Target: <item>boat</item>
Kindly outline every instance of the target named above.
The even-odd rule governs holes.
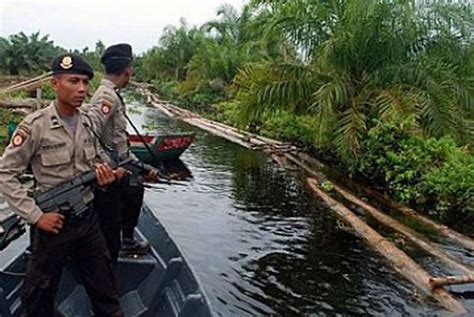
[[[140,256],[121,257],[115,267],[120,293],[120,300],[125,316],[136,317],[177,316],[184,317],[191,316],[202,317],[213,316],[207,297],[197,277],[185,259],[182,253],[149,207],[144,203],[137,231],[137,237],[150,243],[152,249],[146,255]],[[28,244],[28,234],[23,234],[0,253],[0,317],[17,317],[21,315],[20,291],[29,254],[26,248]],[[83,317],[91,315],[90,303],[83,287],[76,277],[75,269],[71,266],[67,265],[63,273],[61,282],[56,296],[57,310],[65,316]],[[6,229],[17,217],[11,213],[0,218],[0,227]],[[0,242],[5,233],[0,230]]]
[[[145,134],[141,136],[153,152],[158,160],[159,161],[164,161],[177,159],[190,145],[193,142],[195,134],[191,132],[182,132],[184,133],[164,134]],[[130,149],[138,158],[147,163],[152,163],[155,159],[149,152],[146,146],[144,145],[140,136],[135,134],[129,134],[128,139],[130,143]]]

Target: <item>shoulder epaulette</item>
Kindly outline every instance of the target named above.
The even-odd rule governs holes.
[[[38,119],[44,116],[46,112],[46,108],[44,108],[27,115],[20,124],[24,123],[29,124],[31,124]]]

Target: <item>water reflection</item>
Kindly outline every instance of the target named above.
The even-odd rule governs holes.
[[[390,269],[380,257],[365,246],[361,240],[337,225],[336,219],[308,192],[300,175],[291,176],[276,166],[260,153],[249,151],[181,123],[177,123],[158,114],[154,110],[146,109],[142,113],[147,126],[154,124],[161,131],[196,131],[196,140],[182,156],[181,168],[186,167],[185,186],[167,186],[158,191],[147,191],[146,200],[156,211],[160,219],[183,250],[192,266],[203,283],[214,310],[219,316],[254,316],[267,315],[290,316],[312,315],[316,316],[353,315],[444,315],[445,313],[426,303],[418,303],[412,286],[404,281]],[[180,173],[180,168],[164,166],[175,173]]]

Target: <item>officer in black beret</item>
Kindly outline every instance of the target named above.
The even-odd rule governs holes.
[[[97,159],[101,152],[97,147],[94,135],[86,126],[92,126],[92,120],[88,115],[79,111],[88,91],[89,80],[93,77],[93,69],[79,55],[67,53],[57,57],[52,61],[51,69],[53,76],[51,83],[57,98],[47,107],[28,115],[18,127],[9,145],[0,159],[0,191],[14,211],[32,225],[32,247],[23,287],[22,301],[26,316],[43,317],[55,316],[55,296],[64,266],[70,257],[77,266],[81,280],[89,295],[95,316],[123,316],[119,301],[119,295],[105,241],[92,205],[94,196],[91,188],[85,188],[81,198],[87,208],[79,217],[68,210],[42,210],[17,178],[30,164],[37,183],[36,189],[41,192],[54,188],[64,182],[77,178],[83,173],[95,170],[98,186],[110,184],[116,180],[116,176],[110,167]]]
[[[139,160],[130,152],[127,131],[127,123],[126,106],[119,91],[128,85],[133,74],[132,59],[132,47],[128,44],[118,44],[110,46],[106,49],[101,59],[105,69],[105,76],[91,100],[92,106],[90,113],[94,116],[96,123],[101,129],[103,141],[109,147],[115,150],[120,157],[130,157]],[[123,179],[120,185],[107,192],[97,192],[95,204],[101,212],[100,219],[103,232],[112,257],[116,260],[120,251],[123,255],[136,254],[145,254],[149,249],[148,242],[140,241],[134,238],[134,230],[137,225],[143,200],[144,190],[142,182],[136,177],[129,175]],[[154,170],[143,177],[148,180],[157,179],[158,171]],[[117,216],[118,210],[122,219]]]

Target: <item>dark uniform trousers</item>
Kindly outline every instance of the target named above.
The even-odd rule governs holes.
[[[97,216],[93,214],[87,218],[65,225],[59,234],[52,234],[36,229],[34,235],[31,257],[27,268],[22,299],[26,316],[43,317],[55,316],[55,297],[61,277],[63,268],[70,256],[77,266],[81,280],[91,301],[94,316],[123,316],[119,301],[119,295],[112,269],[111,260],[107,250],[106,244],[101,232]]]
[[[134,230],[138,223],[140,212],[143,200],[144,190],[143,185],[130,186],[127,178],[124,178],[119,184],[111,186],[106,192],[98,188],[95,193],[94,207],[99,213],[100,225],[113,261],[117,261],[121,245],[121,231],[125,237],[132,238]]]

